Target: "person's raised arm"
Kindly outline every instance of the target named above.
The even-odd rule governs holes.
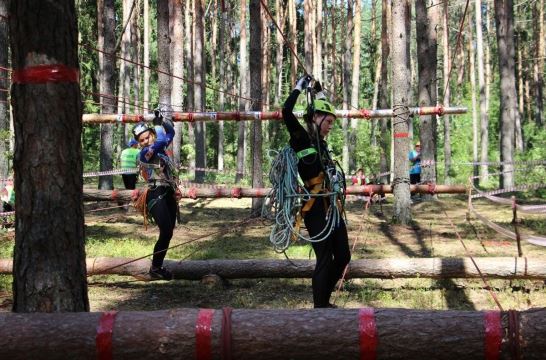
[[[303,75],[297,82],[293,90],[289,96],[286,100],[283,106],[282,112],[283,116],[283,120],[290,133],[297,130],[302,127],[293,113],[293,110],[299,95],[305,89],[306,89],[312,79],[309,75]]]

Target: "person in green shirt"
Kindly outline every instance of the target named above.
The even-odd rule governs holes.
[[[121,169],[127,169],[134,170],[131,172],[123,173],[122,176],[125,188],[132,190],[136,188],[136,184],[138,176],[138,158],[140,151],[138,148],[138,143],[135,139],[131,139],[128,143],[128,147],[122,151],[120,156],[121,164]]]

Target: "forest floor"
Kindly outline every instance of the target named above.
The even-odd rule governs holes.
[[[412,207],[413,224],[409,226],[391,225],[393,198],[389,196],[385,205],[372,205],[369,211],[364,211],[364,201],[354,197],[348,199],[349,236],[353,259],[407,257],[479,257],[518,256],[515,242],[504,238],[487,228],[474,217],[467,221],[466,197],[442,195],[437,201],[415,203]],[[215,282],[181,280],[145,282],[129,277],[109,275],[89,277],[89,298],[92,311],[119,310],[154,310],[178,307],[291,308],[312,308],[311,279],[246,279]],[[181,204],[182,224],[176,227],[171,246],[181,245],[167,252],[167,259],[284,259],[284,255],[276,253],[269,242],[270,224],[259,220],[243,227],[237,225],[249,216],[251,199],[216,199],[212,200],[183,200]],[[496,309],[496,305],[481,279],[350,279],[345,281],[341,290],[333,295],[338,307],[396,307],[418,309],[446,309],[475,310]],[[112,209],[99,212],[86,212],[86,257],[106,256],[134,258],[150,254],[158,234],[157,226],[151,225],[145,231],[141,216],[133,210]],[[498,280],[488,279],[504,309],[522,310],[533,307],[546,307],[546,282],[541,280]],[[509,206],[500,206],[484,200],[477,200],[474,205],[482,214],[511,230],[512,211]],[[0,276],[0,311],[9,311],[11,307],[11,275]],[[544,217],[522,215],[522,224],[527,232],[546,235],[546,222]],[[296,243],[286,251],[290,259],[315,259],[309,244]],[[12,257],[14,231],[1,230],[0,235],[0,258]],[[523,254],[528,257],[546,259],[546,248],[523,243]],[[107,206],[102,203],[86,204],[86,210]],[[459,233],[468,249],[468,254],[458,238]],[[186,243],[211,233],[215,234],[190,243]],[[456,227],[450,225],[450,218]]]

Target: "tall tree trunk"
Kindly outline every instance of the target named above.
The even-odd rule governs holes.
[[[84,242],[84,231],[81,135],[82,131],[82,103],[78,79],[72,75],[79,71],[78,54],[78,31],[74,1],[39,2],[27,0],[11,1],[9,15],[10,36],[14,74],[27,74],[33,67],[45,65],[56,66],[66,70],[69,79],[62,81],[47,81],[37,84],[13,76],[12,99],[15,127],[15,155],[16,227],[13,288],[14,295],[13,312],[68,312],[89,311]]]
[[[488,138],[489,134],[488,129],[489,124],[486,93],[486,86],[484,70],[484,45],[482,27],[483,27],[482,18],[482,11],[481,0],[475,0],[476,32],[476,39],[477,65],[480,111],[480,143],[481,147],[480,154],[480,161],[484,163],[488,161],[488,151],[489,143]],[[486,182],[488,179],[488,166],[484,164],[480,166],[481,179]]]
[[[271,60],[272,56],[271,51],[271,34],[268,26],[262,27],[261,30],[262,43],[260,47],[262,51],[261,56],[263,60],[263,63],[261,67],[262,95],[261,99],[262,103],[262,111],[269,111],[270,94],[271,72]],[[261,22],[267,24],[270,20],[265,10],[266,9],[262,9],[260,18]],[[250,63],[253,59],[250,55]],[[266,142],[268,135],[266,132]],[[253,92],[251,89],[251,95]]]
[[[139,28],[140,6],[140,0],[135,0],[134,9],[132,13],[131,26],[131,44],[133,52],[133,60],[137,63],[142,63],[141,58],[141,43],[140,32]],[[138,113],[142,112],[140,105],[140,66],[133,65],[132,90],[133,94],[133,104],[134,112]],[[129,130],[129,126],[125,126],[126,140],[130,137],[133,137]]]
[[[304,50],[305,72],[313,72],[314,70],[313,66],[314,37],[314,24],[313,15],[315,11],[314,8],[315,1],[311,0],[303,0],[304,8]],[[315,74],[311,74],[309,75],[318,76]]]
[[[173,62],[172,67],[173,78],[172,79],[171,102],[174,110],[180,111],[183,107],[183,87],[184,83],[182,79],[184,76],[184,27],[183,0],[175,0],[174,2],[172,18],[173,28],[172,57]],[[182,136],[184,124],[178,121],[175,125],[175,135],[173,141],[173,159],[176,166],[180,166],[181,160],[181,152]]]
[[[515,71],[515,57],[513,15],[513,4],[512,0],[495,0],[495,20],[497,32],[497,40],[500,76],[500,149],[501,161],[505,162],[509,162],[513,161],[514,149],[514,138],[515,124],[519,115],[517,108],[517,101]],[[500,187],[504,188],[513,186],[513,164],[502,164],[503,173],[500,179]]]
[[[491,59],[491,54],[490,39],[494,36],[491,23],[492,4],[492,0],[485,0],[486,9],[485,12],[485,20],[486,38],[484,42],[484,58],[485,88],[486,108],[489,112],[490,96],[490,90],[492,82]]]
[[[246,26],[247,22],[246,18],[247,4],[246,0],[240,0],[240,50],[239,70],[240,78],[240,96],[247,98],[249,97],[248,90],[249,81],[248,74],[249,70],[248,65],[247,34],[247,30]],[[237,172],[235,182],[239,183],[242,179],[244,175],[245,165],[245,149],[246,121],[240,121],[238,127],[237,159]],[[239,111],[247,111],[249,108],[249,101],[241,98],[239,100]]]
[[[436,78],[437,68],[437,27],[439,23],[438,1],[435,1],[427,7],[427,2],[424,0],[418,0],[415,2],[416,24],[416,30],[418,61],[418,99],[420,107],[427,106],[435,106],[437,103],[437,82]],[[437,141],[436,116],[427,116],[419,115],[420,125],[421,160],[422,164],[421,181],[427,183],[436,183],[436,147]]]
[[[375,67],[374,76],[374,88],[372,101],[371,106],[372,110],[377,110],[379,91],[379,84],[381,72],[381,48],[380,44],[377,44],[376,33],[377,21],[376,17],[377,5],[377,0],[371,0],[371,15],[372,15],[370,24],[371,40],[372,47],[376,47],[376,57],[374,60]],[[371,123],[370,136],[370,143],[372,147],[377,147],[377,138],[376,134],[377,124],[378,123],[377,119],[373,119]]]
[[[260,0],[250,0],[249,7],[249,13],[250,27],[249,31],[250,39],[249,49],[250,91],[252,96],[258,99],[262,99],[262,80],[261,76],[262,70],[262,34],[261,5]],[[252,142],[252,188],[262,188],[264,184],[263,180],[262,157],[262,121],[258,119],[253,121]],[[261,211],[263,203],[263,198],[253,198],[252,203],[252,215],[256,217],[261,216]],[[252,111],[262,111],[262,102],[254,101],[252,107]]]
[[[360,68],[360,55],[361,33],[361,1],[355,1],[354,6],[353,25],[354,23],[353,40],[352,68],[351,91],[351,107],[354,109],[359,109],[359,90]],[[349,153],[354,155],[349,158],[349,171],[352,172],[356,170],[357,165],[355,162],[355,156],[357,141],[357,127],[359,120],[355,119],[351,119],[351,126],[349,140]]]
[[[449,76],[451,64],[450,60],[449,35],[448,6],[448,2],[443,2],[443,46],[443,87],[444,91],[443,96],[443,107],[450,107],[450,85]],[[445,183],[448,184],[452,181],[450,179],[451,167],[451,144],[450,121],[450,115],[443,115],[444,121],[444,158],[445,166],[444,173]]]
[[[224,89],[228,88],[227,85],[225,68],[226,64],[224,60],[228,52],[226,42],[227,10],[223,1],[224,0],[218,0],[217,6],[220,16],[220,21],[218,25],[218,37],[219,47],[218,51],[219,71],[219,81],[220,87]],[[224,121],[220,120],[218,123],[218,128],[217,167],[219,171],[224,171]],[[225,111],[225,96],[223,92],[220,92],[218,101],[219,111]]]
[[[171,43],[169,27],[169,0],[157,0],[157,47],[158,77],[159,107],[165,111],[166,118],[170,118],[172,109],[171,104],[171,90],[172,86],[170,72],[170,41]]]
[[[408,155],[410,148],[410,140],[408,136],[410,116],[408,111],[410,92],[409,72],[410,66],[409,60],[410,52],[409,40],[410,28],[410,4],[408,0],[394,0],[392,7],[392,33],[391,37],[392,53],[393,114],[394,151],[394,170],[393,191],[395,199],[393,213],[393,222],[406,225],[411,222],[411,205],[409,183],[409,176]]]
[[[546,55],[545,48],[545,41],[544,22],[546,21],[544,17],[544,0],[538,0],[534,3],[535,8],[534,12],[535,16],[533,18],[535,23],[534,26],[535,51],[535,59],[533,62],[534,94],[535,102],[535,121],[538,126],[542,126],[544,114],[544,63],[545,63],[544,59]]]
[[[353,44],[351,36],[346,36],[345,39],[343,57],[343,70],[342,74],[343,88],[343,109],[348,111],[350,103],[350,87],[351,73],[350,75],[351,67],[350,63],[351,61],[351,48]],[[347,118],[343,116],[342,121],[343,140],[342,155],[342,163],[343,169],[349,170],[349,123]],[[345,34],[351,34],[354,30],[352,0],[347,0],[347,13],[346,30]]]
[[[388,68],[390,53],[390,44],[391,6],[391,0],[382,0],[381,31],[381,73],[378,92],[379,108],[385,109],[390,107],[389,96],[390,93],[388,85],[389,73]],[[391,134],[389,130],[389,120],[385,118],[380,120],[380,172],[383,173],[389,172],[390,168],[390,152]],[[390,176],[382,176],[380,180],[382,184],[387,184]]]
[[[331,18],[331,67],[332,71],[331,75],[332,81],[330,85],[337,89],[337,78],[336,73],[337,75],[336,46],[337,37],[336,34],[337,26],[335,14],[336,10],[335,2],[332,3],[330,8]]]
[[[143,60],[144,64],[143,73],[143,105],[144,109],[149,109],[150,103],[150,96],[149,92],[150,84],[150,68],[149,70],[150,62],[150,23],[149,16],[150,12],[149,7],[149,0],[143,0],[144,4],[143,15]]]
[[[195,25],[194,42],[195,49],[194,56],[194,79],[195,83],[194,90],[194,105],[196,111],[205,111],[206,95],[205,89],[206,81],[206,62],[204,38],[205,25],[204,16],[204,0],[194,0],[194,27]],[[206,146],[205,142],[206,136],[206,127],[204,122],[196,122],[194,127],[195,131],[195,140],[196,168],[206,169]],[[200,183],[204,182],[205,171],[196,169],[195,174],[195,182]]]
[[[518,113],[524,116],[523,102],[524,98],[523,90],[523,67],[525,66],[523,63],[523,52],[524,44],[521,38],[522,36],[521,32],[516,32],[514,40],[515,42],[515,52],[517,55],[517,61],[515,65],[517,66],[516,84],[517,89],[516,94],[517,97],[516,102],[518,105]],[[515,150],[522,152],[523,150],[523,135],[521,119],[519,115],[516,119],[514,131],[515,133]]]
[[[98,0],[97,5],[98,43],[98,47],[104,51],[104,53],[99,53],[99,67],[100,71],[99,80],[99,92],[107,96],[101,96],[101,113],[106,114],[112,114],[116,112],[115,87],[115,57],[107,55],[115,52],[115,0]],[[100,124],[100,171],[107,171],[113,169],[113,139],[114,129],[112,124]],[[102,190],[109,190],[113,189],[113,176],[100,176],[98,188]]]
[[[10,124],[8,94],[4,89],[9,89],[9,73],[5,70],[0,69],[0,153],[0,179],[4,179],[8,177],[9,169],[9,152],[10,130]],[[5,20],[8,16],[8,0],[0,0],[0,23],[0,67],[5,68],[9,68],[8,59],[8,49],[9,45],[8,32],[8,24]],[[0,182],[0,191],[3,187],[3,183]]]
[[[323,38],[322,34],[323,26],[323,0],[317,0],[316,4],[314,16],[314,41],[315,39],[313,52],[314,56],[313,65],[314,69],[313,72],[314,76],[318,77],[321,81],[325,78],[322,77],[322,46]]]
[[[193,39],[194,35],[193,18],[193,0],[186,0],[185,5],[185,30],[186,34],[185,43],[185,47],[186,73],[188,77],[194,77],[194,52]],[[186,97],[187,111],[195,111],[194,102],[194,84],[188,81],[186,91],[187,95]],[[195,144],[194,122],[188,122],[188,135],[187,144]],[[193,171],[195,177],[195,152],[189,152],[189,159],[190,175]]]
[[[476,84],[475,54],[474,48],[473,29],[472,17],[469,16],[468,27],[468,42],[467,44],[468,48],[470,69],[469,69],[471,88],[472,119],[473,138],[472,136],[472,158],[474,163],[478,162],[479,152],[478,154],[479,132],[479,124],[477,107]],[[473,167],[473,176],[479,176],[479,166],[475,165]],[[475,178],[473,181],[477,187],[479,184],[479,178]]]
[[[296,7],[295,0],[287,0],[288,13],[289,39],[291,45],[294,50],[298,49],[297,48],[297,24]],[[290,84],[292,85],[296,83],[297,75],[297,62],[296,55],[290,52],[290,71],[291,79]]]

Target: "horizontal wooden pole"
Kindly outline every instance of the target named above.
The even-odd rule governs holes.
[[[144,312],[27,314],[0,313],[0,358],[5,359],[148,359],[256,359],[265,360],[288,359],[417,359],[456,360],[511,359],[515,350],[522,359],[543,359],[546,352],[546,309],[534,309],[518,312],[441,311],[396,309],[343,309],[257,310],[225,309],[176,309]],[[518,333],[517,337],[510,337],[510,333]]]
[[[180,187],[181,197],[194,199],[201,198],[263,198],[269,194],[271,188],[255,188],[233,187],[211,187],[207,188],[195,187]],[[138,194],[140,190],[101,190],[85,188],[83,192],[84,201],[131,201],[132,197]],[[431,193],[440,194],[447,193],[464,194],[467,190],[465,186],[461,185],[436,185],[434,189],[426,185],[411,185],[409,190],[413,193]],[[361,186],[347,186],[346,195],[356,195],[387,194],[392,193],[392,187],[389,185],[365,185]]]
[[[282,110],[277,111],[261,112],[250,111],[246,112],[172,112],[172,120],[176,122],[217,121],[241,121],[264,120],[282,120]],[[152,121],[155,116],[152,112],[147,114],[83,114],[83,124],[118,123],[134,123],[142,121]],[[375,110],[363,109],[354,109],[350,110],[336,110],[337,117],[360,119],[392,118],[393,114],[393,109],[379,109]],[[467,107],[449,107],[435,106],[433,107],[417,107],[409,108],[412,115],[438,115],[449,114],[454,115],[467,113]],[[297,111],[293,113],[297,117],[303,117],[304,111]]]
[[[288,260],[266,259],[232,260],[216,259],[218,260],[187,260],[183,261],[165,260],[165,266],[172,272],[175,279],[199,280],[208,275],[217,275],[226,279],[259,278],[311,278],[315,265],[315,260]],[[347,275],[348,278],[432,278],[437,279],[460,278],[479,278],[480,276],[470,258],[389,258],[387,259],[363,259],[351,260]],[[535,279],[542,280],[546,279],[546,259],[509,257],[476,257],[475,260],[483,275],[488,278],[503,279]],[[128,258],[119,258],[100,257],[87,259],[87,275],[110,274],[136,276],[147,272],[151,264],[149,260],[143,259],[133,262]],[[0,259],[0,274],[12,274],[12,261],[8,259]]]

